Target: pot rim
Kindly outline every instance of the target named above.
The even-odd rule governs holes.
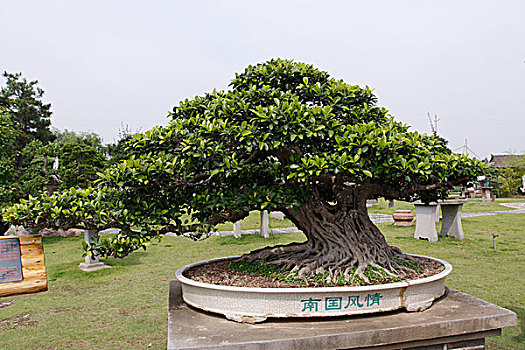
[[[412,256],[426,258],[436,261],[442,264],[446,268],[438,274],[427,277],[399,282],[375,285],[346,287],[316,287],[274,288],[252,287],[227,286],[195,281],[183,276],[184,272],[192,267],[212,262],[241,257],[241,255],[216,258],[196,262],[183,266],[176,270],[175,277],[183,284],[191,285],[195,287],[235,292],[271,293],[294,293],[333,292],[353,292],[376,291],[406,287],[416,285],[424,284],[445,278],[452,272],[452,266],[447,262],[437,258],[414,254],[406,254]]]

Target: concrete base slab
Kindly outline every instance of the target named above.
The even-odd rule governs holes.
[[[96,262],[94,263],[80,263],[78,267],[82,270],[86,272],[89,272],[107,268],[112,268],[112,266],[107,265],[102,262]]]
[[[365,316],[348,316],[328,318],[273,320],[258,324],[233,323],[222,316],[194,309],[186,305],[182,300],[182,290],[179,282],[173,279],[170,283],[169,304],[168,350],[183,349],[203,350],[220,349],[268,350],[295,349],[378,349],[484,349],[484,338],[501,335],[501,328],[517,325],[516,314],[510,311],[458,291],[449,289],[446,295],[440,299],[429,309],[423,312],[413,313],[397,311]]]

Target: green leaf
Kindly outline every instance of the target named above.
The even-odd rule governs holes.
[[[363,170],[362,172],[367,176],[371,178],[373,177],[372,173],[368,170]]]

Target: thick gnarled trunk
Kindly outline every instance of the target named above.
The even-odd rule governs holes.
[[[397,248],[389,246],[384,237],[368,216],[366,207],[357,209],[346,206],[329,206],[318,203],[305,205],[298,209],[291,209],[286,214],[307,237],[307,242],[266,248],[251,252],[242,258],[249,261],[262,260],[287,270],[297,271],[299,276],[328,272],[331,282],[343,277],[350,282],[354,276],[358,276],[367,283],[368,279],[363,273],[367,267],[373,267],[383,271],[388,275],[401,277],[407,269],[399,260],[411,260]]]

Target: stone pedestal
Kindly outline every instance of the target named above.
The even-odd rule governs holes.
[[[269,215],[267,210],[264,210],[260,212],[260,233],[264,238],[268,238],[269,236],[270,231],[269,224]]]
[[[100,261],[98,256],[94,258],[86,255],[84,263],[80,263],[78,267],[82,270],[88,272],[94,271],[107,268],[111,268],[111,266],[107,265]],[[85,230],[84,234],[84,238],[85,242],[89,245],[92,240],[93,239],[98,237],[98,233],[93,230]]]
[[[269,225],[269,215],[268,211],[265,210],[260,212],[260,233],[264,238],[268,238],[271,231]],[[241,223],[241,221],[238,221],[233,224],[233,234],[235,238],[240,238],[242,234]],[[280,212],[276,212],[282,214],[284,220],[284,214]]]
[[[221,316],[194,309],[183,303],[180,283],[175,280],[170,281],[168,325],[168,350],[182,349],[205,350],[219,349],[226,350],[241,349],[248,350],[263,349],[267,350],[296,349],[306,350],[329,349],[374,349],[378,350],[395,349],[418,349],[422,350],[449,349],[484,349],[484,338],[501,335],[501,328],[517,325],[516,314],[510,311],[458,291],[450,290],[429,309],[423,312],[412,313],[398,311],[365,316],[353,316],[328,318],[281,320],[275,320],[253,325],[228,321]]]
[[[448,200],[440,202],[442,213],[442,225],[440,233],[440,236],[450,236],[460,240],[464,239],[464,234],[462,228],[461,218],[462,214],[462,205],[469,202],[466,200]]]
[[[431,203],[427,205],[421,202],[415,202],[416,218],[416,227],[415,231],[414,238],[418,239],[422,239],[434,242],[439,240],[438,239],[436,228],[436,211],[437,203]]]
[[[235,238],[240,238],[242,234],[241,231],[241,220],[237,221],[233,224],[233,234]]]

